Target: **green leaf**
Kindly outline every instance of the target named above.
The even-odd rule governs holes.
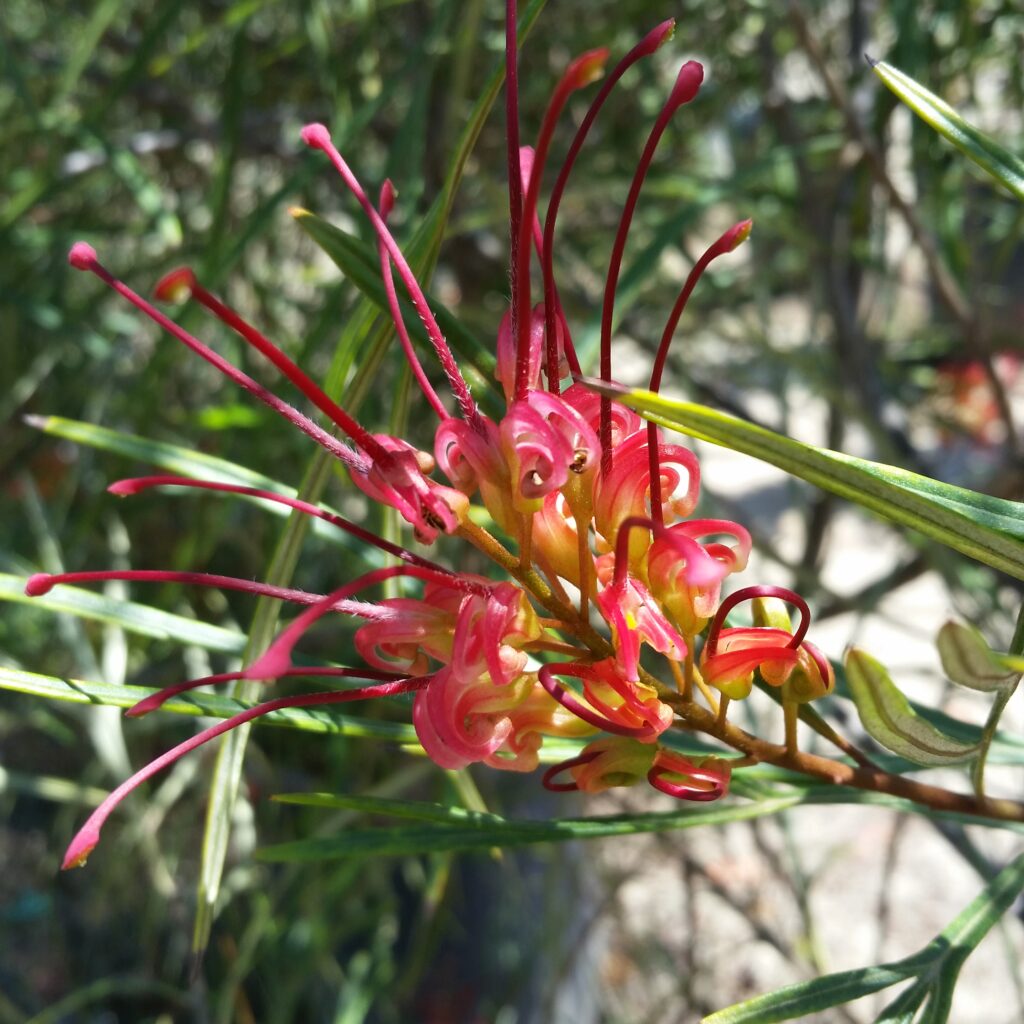
[[[89,423],[56,416],[30,416],[24,417],[27,423],[47,434],[148,464],[177,475],[261,489],[289,497],[299,496],[296,489],[238,464],[188,448],[121,432]],[[339,546],[368,566],[375,567],[383,563],[375,551],[323,520],[310,520],[309,527],[316,536]],[[243,496],[232,496],[237,500],[257,505],[268,514],[284,518],[292,515],[292,510],[286,506]],[[166,494],[179,496],[184,492],[169,490]],[[319,497],[305,498],[315,504]]]
[[[1015,685],[1024,669],[1024,658],[998,653],[992,650],[980,631],[971,626],[948,620],[941,628],[937,638],[937,645],[944,672],[951,681],[965,687],[984,692],[993,692]]]
[[[239,631],[206,623],[126,600],[115,599],[102,594],[67,585],[59,585],[50,593],[36,597],[29,597],[24,593],[25,579],[0,572],[0,600],[18,602],[44,611],[71,614],[77,617],[118,626],[133,634],[192,645],[208,650],[234,654],[242,653],[247,638]]]
[[[1024,505],[943,483],[911,472],[803,443],[700,404],[670,400],[644,390],[622,390],[589,380],[585,383],[643,414],[648,419],[692,437],[750,455],[860,505],[892,521],[908,526],[947,546],[1020,579],[1024,579]]]
[[[873,70],[891,91],[920,117],[993,178],[1004,186],[1019,199],[1024,199],[1024,162],[988,136],[970,124],[948,104],[905,73],[885,62],[872,62]]]
[[[63,702],[127,708],[156,692],[156,688],[59,678],[0,666],[0,689]],[[306,732],[407,743],[416,741],[415,731],[410,724],[387,722],[341,714],[329,708],[293,709],[276,711],[256,720],[256,724],[285,727]],[[198,717],[228,718],[258,703],[201,691],[193,691],[170,699],[161,708],[161,712]]]
[[[917,715],[882,665],[863,651],[851,648],[845,659],[846,677],[864,727],[875,740],[893,752],[923,766],[952,766],[972,761],[979,752],[979,744],[965,744],[951,738]]]
[[[927,996],[928,1005],[924,1019],[933,1024],[944,1024],[948,1016],[950,998],[957,973],[984,936],[1011,906],[1024,886],[1024,854],[1021,854],[997,875],[960,915],[921,951],[905,959],[883,965],[838,973],[783,988],[719,1011],[703,1019],[702,1024],[770,1024],[802,1017],[861,997],[911,978],[917,981],[888,1005],[875,1024],[906,1024]]]
[[[97,425],[56,416],[43,416],[31,415],[25,417],[26,423],[50,435],[148,464],[175,474],[264,489],[290,496],[295,496],[295,490],[263,475],[226,460],[184,447],[121,432]]]
[[[294,209],[292,213],[298,224],[375,306],[387,313],[389,309],[378,262],[369,247],[362,241],[306,210]],[[461,356],[460,367],[477,392],[490,391],[495,398],[497,391],[494,378],[495,358],[489,349],[434,297],[426,293],[428,303],[456,356]],[[403,301],[404,319],[411,338],[430,360],[434,360],[434,351],[422,322],[408,303]]]
[[[433,822],[447,825],[484,827],[503,824],[505,820],[499,816],[459,806],[356,795],[324,793],[292,793],[276,795],[272,799],[282,803],[331,809],[351,810],[370,814]]]
[[[914,976],[914,967],[902,962],[878,966],[856,969],[794,984],[726,1008],[703,1018],[702,1024],[770,1024],[802,1017],[834,1006],[841,1005],[891,986]]]
[[[337,836],[313,838],[266,847],[256,853],[259,858],[268,861],[319,861],[355,856],[407,855],[433,852],[514,847],[543,843],[602,838],[612,836],[669,831],[750,819],[776,813],[801,803],[800,795],[775,798],[754,804],[730,804],[709,809],[687,810],[664,814],[632,815],[539,821],[504,819],[497,816],[481,816],[471,824],[457,823],[412,827],[349,829]]]

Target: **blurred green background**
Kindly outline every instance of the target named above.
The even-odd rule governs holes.
[[[326,121],[370,192],[388,175],[399,191],[395,230],[407,239],[442,183],[459,132],[502,47],[502,7],[490,0],[357,0],[353,2],[4,2],[0,19],[0,424],[1,570],[7,574],[117,566],[187,568],[263,578],[283,521],[238,502],[151,494],[122,503],[104,493],[110,480],[147,471],[143,463],[39,431],[22,416],[56,415],[193,448],[297,486],[312,454],[308,440],[247,399],[65,260],[71,242],[86,238],[112,270],[145,295],[163,272],[187,262],[318,378],[325,377],[360,296],[292,220],[295,204],[369,237],[334,173],[298,139],[305,121]],[[1013,410],[1021,304],[1020,211],[874,81],[862,53],[883,57],[957,105],[1011,148],[1020,148],[1024,17],[1018,2],[833,2],[818,4],[548,0],[521,62],[523,141],[532,140],[554,83],[571,55],[604,44],[617,56],[662,18],[679,19],[675,41],[628,75],[596,126],[561,211],[556,272],[579,343],[591,352],[609,244],[639,151],[681,58],[704,61],[707,85],[665,137],[638,212],[620,291],[621,376],[634,384],[699,243],[742,215],[756,220],[744,256],[706,277],[693,301],[669,375],[674,390],[804,437],[1019,499],[1023,492]],[[194,757],[129,801],[88,870],[56,877],[61,850],[87,807],[135,766],[189,734],[192,725],[160,716],[123,726],[117,712],[0,696],[0,1021],[686,1021],[770,982],[820,971],[806,889],[784,854],[774,868],[793,915],[763,920],[677,838],[599,855],[590,847],[461,859],[439,856],[281,869],[252,861],[254,845],[341,827],[341,818],[267,802],[270,793],[315,788],[462,800],[466,790],[391,744],[262,730],[251,744],[218,922],[200,968],[188,952],[210,756]],[[861,610],[892,588],[932,572],[954,606],[1004,637],[1018,597],[989,572],[908,544],[882,575],[848,591],[822,583],[836,503],[783,485],[740,502],[781,583],[799,582],[824,615]],[[9,601],[0,606],[0,656],[7,665],[44,673],[160,685],[208,671],[206,652]],[[496,109],[473,152],[446,234],[432,288],[482,339],[493,340],[507,291],[503,120]],[[661,866],[681,870],[686,892],[715,889],[780,956],[776,973],[734,971],[728,990],[700,954],[721,917],[679,905],[681,939],[628,941],[621,887]],[[133,600],[245,631],[254,603],[238,595],[138,586]],[[571,805],[527,781],[473,773],[489,808],[555,816]],[[360,553],[310,537],[295,578],[307,590],[331,590],[360,566]],[[360,413],[377,430],[423,419],[407,410],[398,358],[386,359]],[[180,321],[250,368],[238,342],[185,308]],[[329,496],[356,519],[366,510],[340,473]],[[350,637],[318,635],[310,649],[343,661]],[[710,507],[735,511],[735,489],[707,479]],[[355,374],[362,353],[351,336],[334,378]],[[777,549],[780,511],[796,505],[796,524]],[[785,850],[784,826],[755,840]],[[571,139],[567,116],[556,140],[555,160]]]

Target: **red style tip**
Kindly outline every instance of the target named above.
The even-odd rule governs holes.
[[[735,225],[726,235],[725,240],[727,247],[727,251],[733,251],[741,245],[749,236],[751,232],[753,224],[753,219],[747,219]]]
[[[675,19],[671,18],[661,23],[649,32],[641,41],[636,48],[637,55],[641,57],[648,56],[654,53],[663,45],[671,40],[675,33],[676,24]]]
[[[386,221],[393,209],[397,193],[390,179],[385,179],[380,188],[378,206],[381,215]]]
[[[128,496],[134,496],[146,488],[140,485],[138,479],[125,479],[114,482],[107,487],[107,492],[113,495],[121,497]]]
[[[154,294],[158,301],[183,302],[190,297],[196,285],[196,278],[194,273],[189,267],[182,267],[171,271],[159,280],[154,289]]]
[[[674,109],[691,101],[697,94],[702,83],[704,75],[704,68],[699,62],[691,60],[684,64],[678,74],[667,105],[670,109]]]
[[[68,261],[70,265],[76,269],[83,270],[90,270],[98,261],[97,253],[93,247],[87,243],[80,241],[73,244],[68,254]]]
[[[312,148],[317,149],[324,149],[331,144],[331,138],[330,133],[325,125],[318,123],[307,124],[302,130],[301,135],[303,142]]]
[[[61,865],[61,870],[64,871],[85,866],[87,859],[99,841],[100,835],[97,829],[86,826],[78,832],[68,847]]]
[[[162,706],[158,693],[149,696],[141,700],[124,711],[125,717],[132,718],[140,718]]]
[[[49,592],[54,585],[50,574],[42,573],[38,573],[31,576],[27,581],[24,590],[25,594],[30,597],[41,596]]]
[[[610,51],[603,47],[586,52],[575,59],[570,65],[564,79],[567,85],[573,89],[580,89],[601,77],[604,72],[604,66],[608,59]]]

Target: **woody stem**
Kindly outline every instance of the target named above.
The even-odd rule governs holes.
[[[759,761],[790,769],[831,784],[886,794],[905,799],[934,810],[1000,820],[1024,822],[1024,803],[1003,799],[980,800],[974,795],[956,793],[875,768],[856,767],[805,752],[790,753],[785,747],[763,741],[728,722],[722,722],[711,712],[692,702],[685,702],[679,696],[664,698],[690,728],[707,734]]]

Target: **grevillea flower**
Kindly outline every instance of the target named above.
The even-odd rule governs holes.
[[[503,770],[532,771],[539,765],[546,737],[580,741],[604,733],[543,777],[549,789],[594,791],[642,780],[677,799],[707,801],[726,795],[731,765],[721,758],[690,759],[658,742],[700,690],[715,705],[708,683],[729,699],[749,694],[755,672],[782,689],[787,710],[832,689],[831,667],[806,638],[809,616],[802,598],[776,587],[747,588],[721,600],[723,580],[746,569],[751,537],[741,525],[719,519],[692,519],[700,494],[700,466],[689,448],[664,441],[658,428],[586,386],[555,280],[554,243],[557,212],[592,125],[622,76],[672,37],[673,22],[660,23],[610,69],[575,133],[544,210],[540,199],[552,141],[569,96],[599,79],[610,55],[600,48],[571,61],[553,93],[533,147],[519,145],[516,3],[508,0],[506,26],[510,257],[510,306],[496,328],[497,377],[506,400],[505,414],[492,419],[481,413],[417,279],[388,227],[396,191],[384,181],[376,206],[322,124],[307,125],[301,138],[331,162],[374,234],[386,302],[403,353],[437,421],[432,454],[360,424],[262,333],[202,286],[190,269],[175,270],[155,286],[158,300],[195,301],[271,364],[328,425],[323,425],[250,377],[113,276],[86,242],[71,247],[71,266],[93,274],[166,332],[304,433],[346,468],[353,484],[373,501],[397,510],[422,545],[443,534],[457,536],[494,560],[495,578],[469,575],[381,537],[320,506],[261,489],[168,475],[119,480],[110,492],[125,497],[153,489],[198,489],[277,503],[318,518],[398,559],[401,564],[371,571],[323,595],[197,572],[101,571],[32,576],[25,591],[38,595],[61,583],[124,579],[237,589],[305,607],[246,668],[177,683],[142,700],[128,714],[149,714],[171,696],[202,685],[298,677],[367,679],[372,685],[269,700],[205,730],[153,761],[111,794],[72,841],[64,866],[83,863],[111,810],[141,782],[215,736],[280,708],[331,704],[415,692],[412,720],[425,753],[446,769],[481,763]],[[601,312],[600,376],[612,382],[611,336],[616,288],[633,217],[658,145],[681,108],[698,97],[704,69],[692,60],[682,65],[638,159],[610,251]],[[291,654],[308,629],[339,616],[360,620],[353,639],[364,666],[298,667]],[[689,297],[709,265],[747,239],[750,220],[731,227],[702,254],[677,295],[658,345],[649,388],[660,389],[668,351]],[[401,313],[400,289],[419,316],[452,399],[450,410],[414,351]],[[763,620],[748,628],[725,627],[726,614],[747,598],[757,601]],[[363,591],[400,576],[418,593],[372,601]],[[796,604],[802,619],[795,632],[772,598]],[[531,274],[542,283],[542,302],[531,303]],[[711,622],[702,651],[699,634]]]

